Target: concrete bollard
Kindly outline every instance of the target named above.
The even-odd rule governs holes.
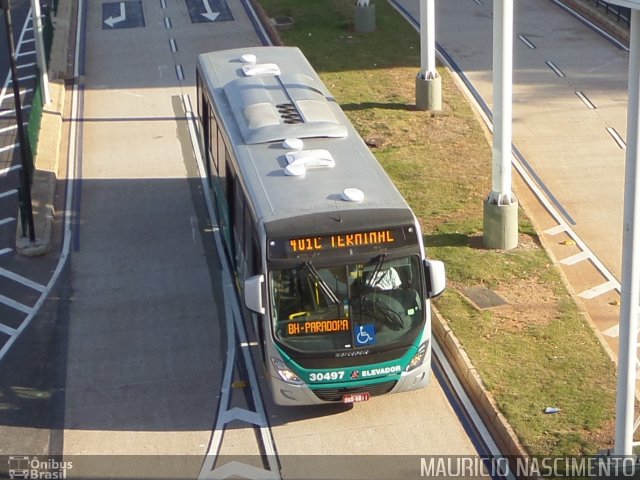
[[[416,77],[416,110],[438,111],[442,109],[442,81],[439,75],[433,78],[424,78],[424,73],[420,72]]]
[[[375,5],[371,4],[367,6],[355,6],[355,31],[359,33],[367,33],[374,32],[376,27],[375,16]]]
[[[485,248],[508,250],[515,248],[518,244],[518,203],[516,199],[512,204],[504,205],[499,205],[488,203],[485,199],[483,213],[483,244]]]

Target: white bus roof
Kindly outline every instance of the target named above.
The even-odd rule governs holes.
[[[252,47],[201,54],[198,58],[198,68],[202,80],[212,98],[217,117],[225,126],[236,157],[242,183],[253,200],[254,211],[260,221],[267,222],[299,215],[350,210],[391,209],[408,209],[408,205],[358,134],[299,49],[294,47]]]

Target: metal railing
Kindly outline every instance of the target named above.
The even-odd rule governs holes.
[[[613,5],[605,1],[599,0],[592,0],[593,3],[595,3],[596,8],[600,8],[604,9],[605,13],[610,16],[614,17],[617,21],[624,24],[629,27],[630,23],[630,8]]]

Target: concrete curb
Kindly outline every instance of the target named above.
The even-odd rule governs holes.
[[[478,411],[483,421],[503,455],[524,458],[528,457],[528,454],[520,442],[515,432],[501,412],[493,396],[486,388],[476,369],[471,362],[464,349],[446,321],[433,306],[432,331],[440,346],[443,350],[464,389]]]
[[[270,19],[260,4],[258,0],[250,0],[251,4],[259,18],[262,25],[265,29],[268,35],[270,40],[274,46],[282,46],[284,45],[271,18]]]
[[[32,244],[27,237],[23,237],[21,220],[19,214],[16,232],[16,251],[21,255],[29,257],[45,255],[52,250],[53,226],[55,215],[54,201],[56,193],[57,177],[63,128],[63,116],[65,101],[65,89],[64,80],[67,70],[67,55],[68,51],[72,9],[69,1],[61,0],[58,9],[58,14],[54,20],[55,31],[49,68],[49,86],[51,97],[51,103],[43,108],[37,152],[34,158],[34,172],[31,191],[36,242]]]

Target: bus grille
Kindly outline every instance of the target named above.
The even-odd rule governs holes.
[[[337,402],[342,400],[343,395],[348,394],[369,392],[368,393],[372,396],[382,395],[390,392],[396,386],[397,380],[382,382],[377,384],[355,387],[315,389],[311,391],[320,399],[324,401],[335,401]]]

